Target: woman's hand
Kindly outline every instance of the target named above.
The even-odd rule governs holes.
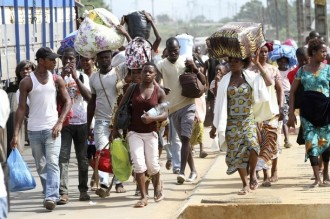
[[[295,128],[296,123],[297,125],[297,120],[295,114],[294,113],[290,113],[289,116],[289,120],[288,118],[287,124],[288,128],[292,127]]]
[[[142,122],[145,124],[149,124],[155,121],[153,118],[154,117],[149,116],[144,110],[144,113],[141,117]]]
[[[214,139],[216,136],[216,129],[213,125],[209,133],[210,138]]]
[[[146,18],[147,22],[153,22],[152,16],[148,13],[149,12],[144,11],[143,12]]]
[[[259,59],[260,52],[260,48],[258,48],[255,52],[253,56],[252,54],[252,59],[251,60],[255,65],[260,64]]]

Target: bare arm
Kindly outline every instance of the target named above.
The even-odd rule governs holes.
[[[299,86],[301,82],[300,80],[295,79],[292,84],[291,87],[289,99],[289,119],[287,123],[288,127],[295,127],[295,123],[296,125],[297,123],[296,117],[294,113],[295,109],[295,95]]]
[[[252,58],[252,62],[255,64],[259,71],[261,76],[262,76],[265,82],[266,86],[268,86],[272,85],[272,81],[271,77],[268,72],[264,71],[266,70],[264,69],[259,61],[259,57],[260,49],[259,49],[255,52],[255,56]]]
[[[20,82],[19,87],[20,92],[19,99],[18,107],[16,111],[15,118],[15,125],[14,130],[13,137],[11,140],[11,147],[13,148],[17,147],[18,143],[18,136],[21,125],[25,117],[27,97],[29,92],[32,90],[32,82],[30,78],[25,78]]]
[[[91,94],[91,98],[88,103],[87,110],[87,127],[89,131],[92,122],[95,111],[96,103],[96,94]]]
[[[284,93],[281,80],[276,80],[275,83],[275,88],[277,96],[278,105],[281,109],[283,107],[284,103]]]
[[[63,123],[65,120],[72,106],[72,102],[66,89],[64,79],[63,81],[62,77],[57,77],[56,83],[58,88],[58,92],[60,96],[62,104],[61,110],[61,114],[60,114],[58,119],[56,123],[52,129],[52,134],[53,138],[57,138],[59,135],[59,134],[63,127]]]
[[[154,24],[153,20],[150,14],[144,11],[144,13],[146,17],[147,23],[148,21],[151,25],[155,35],[156,39],[152,46],[153,51],[157,52],[158,50],[158,48],[161,42],[161,38],[159,33],[155,25]]]
[[[74,69],[72,72],[72,77],[75,81],[81,94],[84,99],[84,100],[88,102],[91,98],[91,93],[90,91],[79,78],[79,77],[76,70]]]

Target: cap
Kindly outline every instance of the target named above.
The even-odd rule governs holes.
[[[59,57],[61,56],[55,53],[48,47],[41,47],[36,53],[36,60],[38,60],[40,58],[45,58],[54,59]]]

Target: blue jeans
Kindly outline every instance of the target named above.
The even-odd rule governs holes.
[[[103,149],[109,142],[110,129],[109,131],[109,129],[110,121],[100,120],[95,120],[94,131],[94,136],[96,149],[99,150]],[[108,187],[109,185],[109,173],[99,171],[99,174],[100,184],[105,186]],[[114,180],[115,184],[117,184],[122,183],[116,179]]]
[[[172,116],[169,116],[170,124],[169,132],[170,130],[170,154],[171,152],[173,170],[174,172],[177,168],[178,169],[180,170],[181,164],[181,142],[174,126],[173,120]]]
[[[50,128],[49,130],[35,131],[28,131],[29,138],[33,157],[34,157],[37,170],[39,176],[43,187],[43,191],[45,194],[45,200],[50,200],[56,202],[58,201],[59,197],[60,174],[59,165],[59,156],[61,145],[61,134],[55,140],[52,136],[52,131]]]
[[[78,163],[78,179],[79,183],[78,188],[80,192],[88,192],[88,185],[87,187],[88,180],[88,170],[89,164],[88,166],[87,151],[87,139],[88,135],[87,124],[82,124],[80,125],[69,125],[62,128],[61,135],[61,147],[59,160],[60,172],[60,195],[68,194],[68,184],[69,178],[68,173],[72,142],[73,139],[76,156]]]
[[[6,219],[8,216],[8,208],[7,197],[0,197],[0,218],[2,219]]]

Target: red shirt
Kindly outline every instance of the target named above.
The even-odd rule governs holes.
[[[301,66],[298,66],[292,70],[288,73],[287,77],[289,80],[290,84],[292,84],[295,78],[295,76],[300,67]]]

